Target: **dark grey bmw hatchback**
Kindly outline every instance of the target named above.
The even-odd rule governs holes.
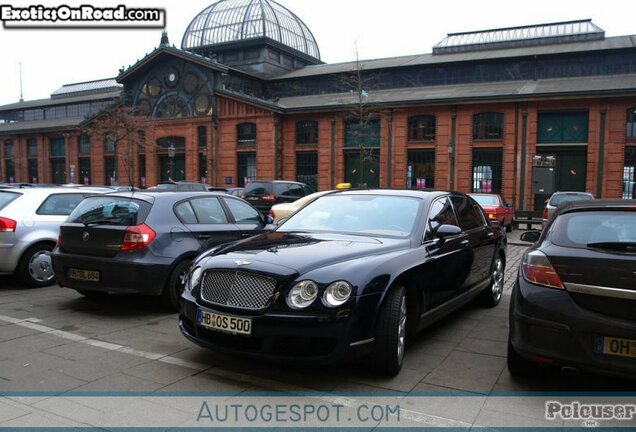
[[[522,235],[522,239],[537,241],[523,256],[510,304],[510,329],[508,347],[508,369],[512,375],[530,375],[542,371],[540,365],[555,366],[570,372],[582,370],[636,378],[636,200],[611,201],[592,200],[569,203],[559,209],[543,233],[531,232]]]
[[[177,310],[183,285],[183,278],[193,258],[201,252],[220,244],[256,235],[266,230],[266,219],[252,206],[241,199],[223,193],[189,192],[135,192],[111,194],[86,198],[80,203],[61,227],[57,246],[52,254],[52,262],[56,278],[60,286],[72,288],[84,295],[93,297],[110,293],[134,293],[161,297],[167,306]]]

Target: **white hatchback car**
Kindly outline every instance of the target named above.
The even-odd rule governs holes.
[[[0,189],[0,274],[15,274],[22,284],[32,287],[40,287],[52,284],[54,280],[54,274],[51,264],[50,254],[56,244],[60,226],[80,202],[87,196],[96,194],[95,192],[69,188],[38,188],[20,188]]]

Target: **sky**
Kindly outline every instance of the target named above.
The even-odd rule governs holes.
[[[536,0],[529,2],[506,0],[457,0],[453,1],[407,0],[277,0],[305,22],[317,40],[323,62],[334,63],[355,60],[357,48],[360,59],[368,59],[427,53],[449,33],[591,18],[595,24],[603,28],[608,36],[636,34],[633,17],[626,6],[628,2],[612,0],[601,1],[579,0]],[[160,45],[161,29],[134,30],[21,30],[0,28],[0,105],[17,102],[20,96],[19,63],[22,63],[23,93],[25,100],[48,98],[53,91],[65,84],[114,77],[122,66],[127,67]],[[168,35],[171,43],[179,47],[184,32],[191,20],[214,0],[127,0],[128,7],[157,7],[166,9]],[[33,5],[58,6],[64,4],[75,6],[90,2],[69,0],[9,1],[1,3],[21,7]],[[120,0],[92,0],[93,6],[112,7],[124,2]]]

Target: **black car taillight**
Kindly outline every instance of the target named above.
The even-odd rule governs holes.
[[[541,252],[535,250],[524,255],[521,266],[523,276],[526,281],[533,284],[555,289],[565,289],[556,271],[550,262],[547,256]]]
[[[260,198],[264,201],[276,201],[276,196],[272,194],[266,194],[267,195],[264,195]]]
[[[124,238],[120,248],[123,251],[131,251],[143,249],[149,245],[154,239],[156,235],[152,229],[145,224],[135,226],[128,226],[124,232]]]

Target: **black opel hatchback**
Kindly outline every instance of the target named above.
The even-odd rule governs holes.
[[[266,220],[257,210],[241,199],[222,193],[192,192],[136,192],[111,194],[86,198],[78,206],[61,227],[58,243],[52,255],[52,262],[56,277],[60,286],[72,288],[87,296],[96,296],[108,293],[131,293],[161,296],[166,305],[176,310],[182,287],[183,277],[193,258],[201,252],[222,243],[233,241],[260,233],[266,228]]]
[[[541,371],[540,365],[558,367],[570,372],[581,370],[636,378],[636,200],[611,201],[599,200],[570,202],[558,209],[543,233],[533,232],[524,233],[521,239],[537,241],[523,256],[510,304],[510,329],[508,347],[508,367],[512,375],[531,375]]]

